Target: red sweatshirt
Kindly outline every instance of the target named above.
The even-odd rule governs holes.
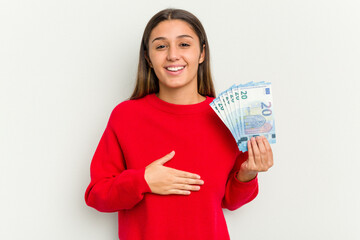
[[[249,182],[243,183],[236,178],[237,172],[242,162],[247,159],[247,154],[239,151],[235,141],[230,132],[209,105],[214,98],[208,97],[202,103],[187,105],[171,104],[160,99],[153,93],[140,99],[123,101],[115,107],[111,114],[107,125],[96,150],[91,163],[91,181],[85,193],[85,200],[88,205],[102,212],[118,212],[118,234],[120,240],[177,240],[192,239],[217,240],[230,239],[222,208],[234,210],[254,199],[258,192],[258,183],[257,178]],[[152,193],[144,177],[145,169],[147,165],[171,152],[173,149],[176,155],[163,166],[198,174],[204,182],[199,191],[191,191],[191,195],[161,195]]]

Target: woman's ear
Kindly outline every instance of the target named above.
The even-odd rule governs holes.
[[[147,55],[147,52],[145,52],[145,58],[147,62],[151,68],[153,67],[150,60],[149,59]]]
[[[199,59],[199,64],[201,64],[205,59],[205,44],[203,44],[203,48]]]

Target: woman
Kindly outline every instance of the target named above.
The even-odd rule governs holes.
[[[211,78],[209,46],[205,32],[199,20],[189,12],[178,9],[166,9],[156,14],[146,26],[141,44],[137,83],[131,98],[117,105],[112,112],[107,126],[97,148],[91,163],[91,182],[86,191],[85,198],[88,205],[102,212],[118,212],[119,238],[123,240],[152,239],[207,239],[230,239],[222,208],[234,210],[254,199],[258,192],[257,172],[266,171],[273,165],[271,148],[267,140],[263,138],[251,139],[248,144],[248,153],[240,153],[230,132],[213,111],[209,105],[216,96]]]

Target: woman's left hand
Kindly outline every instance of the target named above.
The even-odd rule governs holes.
[[[258,172],[266,172],[269,168],[273,166],[273,155],[271,147],[266,137],[262,136],[257,136],[256,139],[253,136],[248,142],[248,158],[241,166],[237,176],[237,179],[242,182],[247,182],[255,178]]]

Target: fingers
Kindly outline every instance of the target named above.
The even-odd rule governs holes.
[[[179,170],[172,168],[172,172],[174,175],[174,176],[178,177],[185,178],[200,179],[201,177],[197,174],[192,173],[180,170]]]
[[[197,186],[199,185],[203,185],[204,183],[204,181],[203,180],[199,180],[186,178],[178,178],[174,181],[178,182],[171,185],[171,189],[169,191],[170,194],[175,194],[188,195],[192,192],[190,191],[198,191],[200,190],[200,186]],[[197,185],[194,184],[199,184]]]
[[[156,161],[157,163],[162,165],[166,163],[167,162],[172,159],[175,154],[175,151],[173,151],[163,157],[159,159]]]
[[[263,141],[265,146],[268,157],[268,161],[267,163],[268,167],[272,167],[273,165],[273,155],[271,147],[267,139],[265,138]]]
[[[263,143],[265,137],[261,136],[260,138],[260,136],[256,138],[257,140],[258,147],[260,155],[259,161],[261,162],[258,162],[262,165],[266,165],[267,155],[266,149],[264,143],[264,141]]]
[[[248,161],[247,165],[249,170],[260,172],[258,171],[267,171],[273,164],[273,156],[272,152],[271,147],[266,137],[262,136],[258,136],[255,138],[256,137],[251,138],[248,142]]]
[[[189,178],[200,179],[200,176],[196,174],[171,168],[172,174],[173,174],[178,177]],[[175,154],[175,151],[173,151],[163,157],[155,161],[157,163],[162,165],[166,163],[167,162],[172,159]]]
[[[192,193],[189,191],[177,189],[170,189],[168,192],[168,194],[184,195],[189,195]],[[167,195],[166,193],[165,195]]]
[[[175,194],[189,195],[191,192],[189,191],[198,191],[200,190],[200,186],[194,186],[197,185],[203,185],[204,181],[200,179],[200,176],[196,174],[171,168],[170,167],[171,172],[173,175],[173,179],[170,191],[168,192]]]
[[[258,138],[252,138],[251,141],[252,146],[254,155],[254,162],[255,166],[260,166],[261,164],[261,156],[260,151],[258,147],[257,142]]]
[[[200,179],[183,178],[179,177],[175,177],[174,179],[174,183],[177,184],[185,184],[190,185],[194,184],[195,186],[195,184],[202,185],[204,184],[204,181]]]
[[[252,147],[252,144],[250,140],[248,142],[248,160],[246,161],[247,163],[247,167],[249,167],[253,165],[255,165],[254,162],[254,155]]]
[[[200,190],[200,186],[189,185],[185,184],[174,184],[174,188],[181,190],[185,190],[198,191]]]

